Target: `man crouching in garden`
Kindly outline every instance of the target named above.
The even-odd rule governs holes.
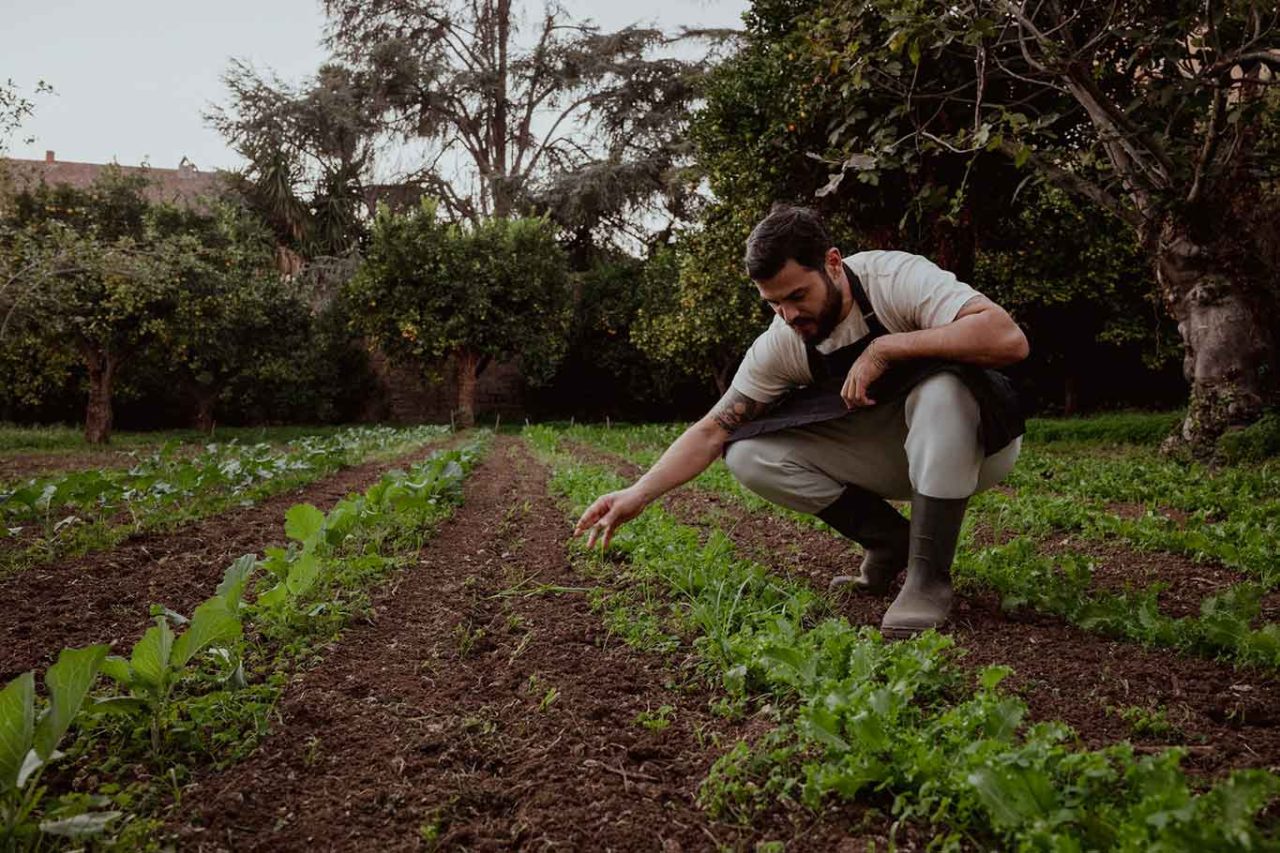
[[[574,535],[589,531],[588,546],[607,546],[616,529],[661,495],[697,476],[723,453],[728,468],[743,485],[772,502],[817,516],[866,550],[858,575],[834,579],[883,596],[901,571],[908,572],[903,587],[882,619],[885,635],[905,638],[947,621],[952,601],[950,570],[968,497],[999,482],[1012,468],[1019,453],[1024,424],[1012,386],[994,368],[1018,362],[1029,354],[1025,336],[1005,310],[921,256],[895,251],[865,251],[843,259],[815,211],[780,204],[751,232],[746,249],[747,272],[777,316],[749,349],[729,389],[712,411],[682,433],[651,469],[629,488],[599,497],[580,518]],[[910,523],[885,500],[911,500]]]

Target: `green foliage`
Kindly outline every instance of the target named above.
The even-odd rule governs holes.
[[[1182,376],[1163,382],[1143,382],[1143,377],[1160,371],[1169,376],[1180,363],[1181,350],[1176,325],[1161,313],[1151,264],[1131,230],[1123,222],[1052,186],[1034,185],[1023,189],[1015,205],[985,228],[977,255],[973,280],[983,293],[1008,310],[1027,333],[1031,349],[1028,361],[1017,366],[1017,374],[1036,377],[1021,388],[1030,406],[1059,406],[1069,414],[1115,400],[1134,408],[1160,402],[1159,394],[1181,395]]]
[[[95,701],[90,710],[95,713],[138,717],[149,721],[151,753],[157,761],[162,753],[173,690],[197,655],[209,649],[231,649],[242,636],[241,607],[246,585],[255,563],[253,555],[246,555],[228,567],[215,595],[196,607],[189,620],[167,610],[155,616],[155,623],[134,646],[129,658],[110,656],[103,662],[102,671],[128,693]],[[183,633],[175,635],[171,621],[186,627]]]
[[[646,269],[645,303],[639,311],[631,339],[644,354],[667,369],[687,375],[711,376],[721,394],[727,389],[733,371],[746,348],[766,328],[765,313],[758,293],[746,275],[741,260],[746,238],[752,225],[752,210],[734,211],[724,206],[710,212],[702,229],[682,234],[675,250],[663,250],[648,262]]]
[[[1201,794],[1179,767],[1179,751],[1139,757],[1127,743],[1094,752],[1076,749],[1072,730],[1055,721],[1026,725],[1026,705],[999,689],[1010,670],[992,666],[981,672],[976,689],[968,688],[965,672],[952,661],[952,641],[931,631],[909,641],[887,642],[872,628],[853,629],[843,618],[823,618],[813,593],[734,556],[723,537],[713,534],[704,545],[695,529],[681,526],[659,509],[651,508],[620,531],[615,541],[636,573],[665,580],[688,625],[697,628],[695,648],[732,694],[758,697],[777,710],[784,723],[755,748],[741,744],[718,762],[703,789],[704,802],[715,811],[748,819],[758,805],[783,798],[817,808],[832,797],[864,800],[889,796],[896,817],[930,826],[936,844],[1023,849],[1246,849],[1271,844],[1259,814],[1280,791],[1280,778],[1263,771],[1240,771]],[[579,507],[619,483],[615,474],[554,454],[553,486]],[[547,448],[548,437],[539,433],[537,443]]]
[[[209,444],[195,456],[169,444],[142,458],[131,469],[90,469],[34,479],[0,490],[0,538],[26,536],[27,548],[7,553],[1,565],[16,566],[80,548],[99,546],[121,537],[124,531],[175,521],[180,515],[188,518],[279,491],[297,483],[306,482],[371,456],[394,454],[442,435],[446,428],[429,426],[403,430],[386,427],[353,427],[326,436],[305,435],[276,448],[267,444]],[[39,536],[23,529],[39,523]],[[130,523],[121,523],[116,516],[124,511]]]
[[[567,306],[566,272],[563,258],[548,224],[539,219],[491,220],[475,227],[445,223],[436,213],[435,205],[425,204],[404,216],[379,210],[366,259],[350,286],[357,320],[391,354],[425,367],[453,353],[464,351],[498,360],[524,353],[531,375],[538,375],[554,365],[562,339]]]
[[[99,832],[120,813],[102,812],[70,818],[65,816],[56,805],[45,814],[46,820],[40,821],[35,816],[43,811],[45,790],[39,782],[47,765],[63,756],[56,748],[78,713],[109,651],[106,644],[79,649],[64,649],[45,675],[48,698],[47,706],[37,714],[34,674],[28,672],[11,681],[0,693],[0,841],[5,849],[37,848],[41,834],[87,836]]]
[[[21,380],[0,390],[0,406],[34,408],[65,393],[72,365],[82,366],[90,386],[90,403],[86,416],[87,436],[98,443],[110,435],[111,399],[128,366],[163,365],[164,381],[193,399],[204,427],[208,429],[218,394],[233,378],[276,362],[292,362],[300,349],[294,333],[309,327],[308,309],[299,295],[287,291],[274,267],[274,246],[269,233],[245,209],[230,201],[210,200],[205,212],[148,203],[143,193],[147,178],[108,170],[88,189],[44,185],[18,193],[6,203],[0,226],[0,269],[8,283],[0,295],[6,322],[0,332],[0,363],[13,363]]]
[[[334,553],[355,531],[380,519],[400,519],[429,514],[432,509],[451,505],[459,499],[461,482],[478,457],[482,445],[474,442],[460,449],[435,452],[426,460],[411,467],[409,471],[395,470],[387,473],[361,495],[347,497],[337,503],[327,514],[308,504],[295,505],[286,513],[285,532],[291,542],[288,548],[268,548],[261,564],[274,583],[258,592],[255,605],[261,619],[288,625],[296,617],[315,615],[320,611],[305,611],[302,604],[315,598],[317,589],[324,590],[327,575],[335,564]]]
[[[644,260],[621,254],[596,254],[581,272],[570,273],[574,293],[572,318],[567,337],[565,354],[547,387],[528,401],[534,415],[596,419],[606,416],[614,418],[652,418],[655,412],[672,412],[673,403],[681,403],[691,382],[682,378],[687,371],[653,360],[637,345],[634,335],[641,309],[650,301],[650,288],[670,296],[671,251],[663,249]]]
[[[383,84],[377,75],[359,72],[332,61],[325,63],[311,79],[296,87],[263,76],[240,60],[233,60],[223,79],[230,93],[230,105],[213,109],[208,118],[249,164],[239,182],[242,195],[273,231],[277,242],[308,257],[346,254],[365,237],[360,217],[365,176],[374,158],[374,138],[380,129],[379,112],[385,105],[378,91]]]
[[[181,380],[194,400],[197,428],[210,429],[219,392],[233,379],[250,371],[263,372],[265,361],[293,361],[295,330],[306,329],[308,309],[299,296],[288,291],[274,265],[274,243],[269,232],[248,211],[228,202],[216,206],[211,217],[169,214],[200,238],[201,250],[188,259],[180,271],[182,293],[165,336],[170,364],[181,368]]]
[[[350,285],[349,294],[355,315],[352,321],[395,358],[428,371],[450,355],[471,378],[487,361],[519,358],[524,375],[534,381],[547,378],[562,354],[569,315],[566,261],[548,222],[539,219],[487,220],[475,225],[449,224],[438,218],[436,205],[425,202],[416,210],[400,216],[380,208],[365,261]],[[460,400],[460,409],[473,409],[473,399]]]
[[[1042,444],[1048,442],[1103,442],[1157,446],[1181,422],[1184,412],[1152,413],[1127,412],[1092,415],[1088,417],[1064,418],[1033,418],[1028,420],[1025,442],[1029,444]]]
[[[1218,441],[1218,450],[1223,459],[1230,464],[1260,462],[1280,456],[1280,413],[1272,412],[1262,417],[1255,423],[1245,428],[1225,433]]]

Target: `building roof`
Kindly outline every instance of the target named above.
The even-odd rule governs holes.
[[[222,172],[203,172],[184,157],[177,168],[171,169],[143,166],[127,166],[112,164],[126,174],[142,174],[150,181],[143,194],[151,202],[166,202],[185,207],[198,206],[202,198],[217,194],[222,187]],[[48,151],[44,160],[4,158],[3,163],[7,166],[17,188],[33,187],[43,183],[51,185],[61,184],[80,189],[87,189],[108,165],[55,160],[54,151]]]

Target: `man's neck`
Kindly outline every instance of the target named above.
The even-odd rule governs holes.
[[[833,278],[841,297],[842,304],[839,321],[842,323],[846,320],[853,308],[853,301],[850,283],[847,276],[845,264],[842,262],[839,268],[837,277]]]

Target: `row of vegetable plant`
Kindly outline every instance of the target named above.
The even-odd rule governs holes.
[[[1003,485],[1017,492],[1016,498],[997,491],[984,493],[973,509],[1000,515],[1005,525],[1035,536],[1054,531],[1071,531],[1089,538],[1114,538],[1140,549],[1185,554],[1196,560],[1213,560],[1251,575],[1268,590],[1280,584],[1280,466],[1274,462],[1211,468],[1162,458],[1150,447],[1082,445],[1078,442],[1043,446],[1026,441],[1019,461]],[[641,464],[650,464],[678,432],[680,425],[663,424],[628,427],[575,426],[568,434]],[[1111,511],[1119,505],[1142,510],[1136,517],[1122,517]],[[1177,512],[1177,518],[1156,510],[1157,506]]]
[[[998,540],[1010,529],[1020,534],[1010,541],[981,548],[961,548],[953,571],[959,588],[997,591],[1007,609],[1028,608],[1058,616],[1088,631],[1244,665],[1280,668],[1280,624],[1258,624],[1266,583],[1242,582],[1203,599],[1199,615],[1175,617],[1160,612],[1158,601],[1162,581],[1141,589],[1114,591],[1097,590],[1093,582],[1094,562],[1088,555],[1059,547],[1052,555],[1041,552],[1037,541],[1070,530],[1087,539],[1113,537],[1144,548],[1189,552],[1199,559],[1212,559],[1214,549],[1176,546],[1192,541],[1196,531],[1168,530],[1173,521],[1150,513],[1142,522],[1119,518],[1084,497],[1035,494],[1040,482],[1060,478],[1043,476],[1043,458],[1031,450],[1030,473],[1019,475],[1016,497],[992,489],[975,497],[966,524],[966,536],[979,524],[986,525]],[[627,429],[574,426],[565,435],[643,466],[651,463],[659,451],[652,439],[666,437],[651,428]],[[741,488],[723,465],[715,465],[694,484],[757,511],[776,514],[835,533],[812,517],[780,508]],[[1274,517],[1254,520],[1240,541],[1246,544],[1231,553],[1248,553],[1256,560],[1280,548],[1279,509]],[[1264,488],[1270,474],[1264,465],[1262,471],[1237,473],[1236,480],[1251,482],[1255,489]],[[1121,475],[1091,476],[1094,483],[1114,484]],[[1062,480],[1074,478],[1072,466]],[[1105,469],[1109,461],[1094,464]],[[1220,557],[1227,545],[1216,549]]]
[[[199,454],[190,457],[178,446],[170,446],[142,458],[128,470],[83,470],[35,479],[0,493],[0,537],[17,540],[0,553],[0,572],[37,561],[115,544],[132,531],[177,525],[239,505],[250,505],[263,498],[316,480],[361,461],[399,456],[447,434],[447,427],[427,426],[404,429],[362,426],[323,436],[307,436],[281,444],[207,444]]]
[[[164,802],[179,798],[193,766],[222,767],[247,755],[266,732],[270,715],[289,675],[337,635],[353,615],[366,609],[371,585],[392,570],[407,563],[461,499],[461,482],[484,452],[490,438],[481,433],[459,448],[438,451],[407,470],[391,470],[365,492],[339,500],[327,513],[309,504],[294,505],[284,516],[288,546],[242,556],[229,565],[214,594],[187,617],[160,606],[152,607],[154,622],[126,655],[109,655],[106,644],[64,651],[46,673],[47,699],[35,695],[35,673],[24,673],[0,691],[0,849],[33,849],[103,837],[126,849],[154,849]],[[55,797],[42,782],[44,770],[64,758]],[[55,748],[74,722],[78,732],[65,757]],[[93,779],[92,790],[83,791],[85,775]],[[109,690],[95,689],[105,675]]]
[[[1071,728],[1055,721],[1028,722],[1026,704],[999,688],[1010,670],[1000,666],[983,669],[974,690],[969,674],[956,664],[952,640],[930,631],[911,641],[886,642],[873,627],[856,628],[831,613],[820,596],[735,556],[731,542],[720,532],[701,543],[698,532],[653,506],[619,532],[614,541],[627,561],[625,581],[658,581],[669,591],[671,635],[689,637],[708,674],[736,701],[773,715],[777,726],[755,743],[740,742],[720,758],[700,791],[704,803],[716,813],[748,821],[758,808],[781,799],[816,808],[831,797],[881,805],[902,821],[927,826],[939,850],[965,847],[1070,850],[1153,850],[1256,849],[1277,843],[1260,824],[1262,811],[1280,792],[1280,778],[1264,771],[1239,771],[1200,794],[1179,767],[1180,750],[1140,756],[1126,743],[1099,750],[1081,750]],[[623,483],[611,469],[583,463],[556,448],[562,433],[533,427],[525,433],[553,469],[552,488],[567,498],[573,516],[601,493]]]

